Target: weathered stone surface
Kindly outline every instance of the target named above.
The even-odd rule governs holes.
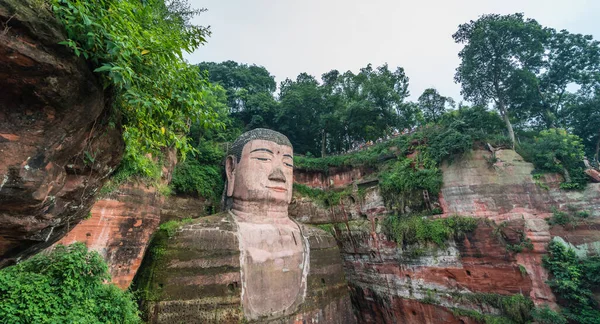
[[[327,173],[315,171],[304,171],[300,169],[296,169],[297,172],[294,173],[294,182],[300,184],[306,185],[310,187],[323,189],[344,187],[365,178],[374,173],[374,170],[369,168],[337,168],[331,167]]]
[[[523,228],[526,238],[530,239],[534,247],[532,251],[524,251],[518,255],[518,261],[526,270],[532,281],[533,289],[529,295],[537,303],[547,302],[553,303],[555,299],[546,283],[548,275],[541,265],[542,254],[546,252],[546,245],[553,236],[560,236],[575,247],[590,253],[597,253],[600,237],[594,229],[600,222],[600,184],[594,183],[587,185],[584,191],[567,191],[558,189],[562,178],[558,175],[545,175],[536,181],[531,175],[533,165],[524,161],[517,153],[511,150],[499,150],[496,154],[499,161],[492,165],[487,162],[490,153],[486,151],[474,151],[471,155],[443,168],[444,181],[440,202],[446,214],[458,214],[486,218],[498,222],[520,220],[524,221]],[[590,216],[586,221],[574,228],[566,229],[560,226],[549,227],[545,219],[551,217],[553,208],[566,209],[568,208],[590,212]]]
[[[91,217],[80,222],[58,243],[66,245],[76,242],[84,242],[89,249],[99,252],[104,258],[108,265],[112,281],[122,289],[128,288],[140,266],[151,237],[161,221],[161,209],[166,198],[160,194],[155,186],[151,186],[143,182],[133,179],[119,186],[114,192],[96,202],[91,211]],[[162,175],[159,182],[164,186],[169,182],[177,160],[175,150],[164,150]]]
[[[472,319],[453,315],[450,309],[455,307],[490,314],[499,314],[500,310],[476,304],[459,297],[475,293],[490,293],[503,295],[522,294],[529,297],[537,304],[555,304],[555,297],[546,283],[548,275],[542,265],[542,257],[551,238],[557,236],[576,249],[580,255],[600,253],[600,238],[597,227],[600,223],[600,185],[590,183],[584,191],[566,191],[558,189],[563,177],[556,175],[544,175],[536,180],[531,177],[532,165],[523,161],[514,151],[502,150],[497,152],[498,161],[493,164],[488,163],[490,152],[476,150],[469,155],[442,168],[444,180],[440,201],[445,217],[457,214],[481,218],[477,229],[459,241],[449,242],[446,248],[439,248],[434,245],[418,245],[399,248],[382,234],[381,224],[388,215],[382,200],[370,197],[372,208],[361,206],[361,215],[368,215],[368,221],[357,218],[342,220],[334,213],[321,209],[305,197],[297,197],[295,205],[290,206],[290,213],[303,222],[327,223],[327,215],[332,223],[338,223],[336,233],[344,261],[344,266],[351,290],[352,302],[360,322],[376,323],[470,323]],[[549,226],[545,218],[552,217],[552,208],[589,211],[589,217],[567,226]],[[515,246],[524,245],[520,254],[508,251],[508,244]],[[378,197],[378,190],[373,188],[370,194]],[[531,242],[532,250],[525,246]]]
[[[140,183],[128,183],[118,188],[118,193],[109,198],[98,200],[94,205],[91,212],[91,218],[84,220],[78,224],[64,237],[58,243],[66,245],[76,242],[84,242],[89,249],[97,251],[103,256],[109,267],[112,281],[124,290],[128,288],[140,265],[151,236],[158,226],[160,219],[160,207],[162,199],[155,189]]]
[[[350,227],[350,232],[346,231],[344,225],[337,239],[340,243],[348,282],[352,288],[353,306],[359,310],[359,321],[383,323],[408,323],[417,319],[404,312],[406,305],[417,305],[425,301],[437,306],[421,306],[423,311],[441,313],[436,315],[443,319],[449,311],[443,308],[457,307],[463,309],[489,312],[489,310],[454,296],[473,293],[493,293],[508,295],[522,293],[528,296],[532,291],[532,280],[528,275],[522,273],[513,253],[508,252],[505,245],[493,233],[495,227],[483,221],[478,225],[477,231],[464,237],[463,241],[449,243],[447,247],[442,249],[434,245],[418,245],[399,248],[396,243],[390,241],[374,227],[372,223],[366,221],[361,224],[357,223]],[[419,321],[436,323],[438,317],[426,318]],[[459,322],[453,315],[447,318],[448,323]],[[363,293],[370,296],[364,301]],[[401,308],[397,309],[389,305],[396,305]]]
[[[600,183],[600,173],[598,170],[592,169],[586,169],[585,172],[592,180],[593,181],[598,183],[599,181]]]
[[[167,222],[173,220],[180,220],[190,218],[196,218],[209,215],[215,213],[211,209],[212,203],[201,197],[183,196],[172,195],[165,198],[165,200],[161,207],[160,214],[161,223]]]
[[[52,244],[88,214],[93,203],[95,194],[105,178],[120,161],[124,147],[119,127],[108,127],[110,101],[104,97],[102,88],[82,58],[77,58],[67,47],[57,44],[65,39],[60,26],[46,9],[40,8],[33,2],[16,0],[0,0],[0,25],[3,29],[0,33],[0,123],[0,267],[8,265],[14,260],[28,256]]]
[[[232,217],[227,212],[200,218],[178,228],[173,237],[169,239],[162,231],[154,241],[139,278],[138,288],[145,289],[153,297],[145,302],[148,308],[149,322],[154,323],[237,323],[243,320],[244,314],[242,307],[242,283],[238,229]],[[350,301],[338,249],[334,239],[330,235],[319,229],[302,226],[302,233],[308,240],[310,247],[310,268],[307,278],[307,288],[304,300],[297,312],[270,319],[258,319],[257,322],[290,323],[314,322],[331,323],[351,323],[355,321],[351,310]]]
[[[524,161],[517,153],[511,150],[500,150],[496,154],[499,161],[490,166],[486,159],[491,155],[488,151],[475,150],[469,157],[454,162],[450,165],[443,166],[444,183],[440,197],[440,201],[445,213],[477,216],[503,218],[520,217],[526,214],[534,218],[544,218],[550,213],[552,207],[563,208],[567,205],[571,205],[577,208],[588,210],[595,216],[600,216],[600,184],[589,184],[583,192],[558,190],[562,177],[555,175],[546,175],[537,181],[532,178],[533,165]]]
[[[290,217],[300,222],[310,224],[317,224],[338,223],[361,219],[372,218],[378,215],[383,215],[388,213],[388,212],[375,180],[363,188],[364,193],[361,197],[357,190],[350,196],[343,199],[332,206],[326,207],[308,197],[303,197],[297,194],[294,195],[291,203],[288,209]]]
[[[381,295],[374,292],[367,288],[366,289],[350,284],[353,305],[357,314],[360,323],[396,323],[409,324],[413,323],[434,324],[474,324],[478,322],[466,316],[456,316],[451,311],[444,307],[436,305],[423,303],[413,299],[402,298],[392,295]]]

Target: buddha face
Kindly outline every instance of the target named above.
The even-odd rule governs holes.
[[[284,145],[280,145],[272,141],[264,140],[252,140],[245,145],[242,151],[240,161],[235,161],[235,156],[228,156],[226,163],[226,170],[228,181],[228,186],[227,195],[240,200],[254,202],[263,202],[278,205],[287,205],[291,202],[293,179],[293,152],[291,147]]]

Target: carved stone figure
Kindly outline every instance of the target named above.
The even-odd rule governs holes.
[[[297,223],[288,217],[288,206],[292,198],[293,178],[293,151],[289,140],[282,134],[266,129],[255,129],[241,135],[234,143],[225,163],[227,180],[226,191],[226,212],[201,218],[179,228],[173,237],[157,237],[137,282],[153,297],[146,298],[150,322],[160,323],[172,322],[199,323],[236,323],[240,321],[286,323],[306,322],[335,323],[355,323],[351,307],[338,249],[334,239],[322,230]]]
[[[240,136],[232,146],[232,154],[226,158],[227,196],[233,200],[229,212],[237,225],[241,256],[242,302],[245,315],[248,319],[257,319],[262,316],[275,317],[293,312],[304,299],[306,292],[306,278],[309,265],[307,244],[298,225],[288,217],[288,206],[291,201],[293,178],[293,151],[289,140],[281,134],[265,129],[256,129]]]

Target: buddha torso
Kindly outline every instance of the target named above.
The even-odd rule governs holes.
[[[241,255],[240,261],[243,287],[243,303],[246,316],[253,319],[265,316],[275,316],[293,312],[303,300],[305,295],[309,252],[306,246],[308,244],[299,227],[296,223],[290,220],[279,224],[243,222],[232,214],[232,217],[237,225],[237,231]]]
[[[211,216],[199,218],[177,230],[173,237],[169,238],[161,232],[150,250],[149,259],[154,263],[144,265],[145,272],[140,279],[153,298],[147,302],[150,323],[238,323],[246,321],[264,323],[289,323],[317,321],[321,323],[350,323],[354,322],[338,249],[334,239],[323,230],[292,222],[283,226],[251,226],[243,222],[236,222],[229,213],[225,212]],[[240,233],[253,233],[256,235],[240,235]]]

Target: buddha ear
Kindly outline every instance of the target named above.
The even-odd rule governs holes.
[[[227,190],[226,194],[228,197],[232,196],[235,183],[235,169],[237,164],[236,157],[233,155],[229,155],[226,159],[225,164],[225,168],[227,180]]]

